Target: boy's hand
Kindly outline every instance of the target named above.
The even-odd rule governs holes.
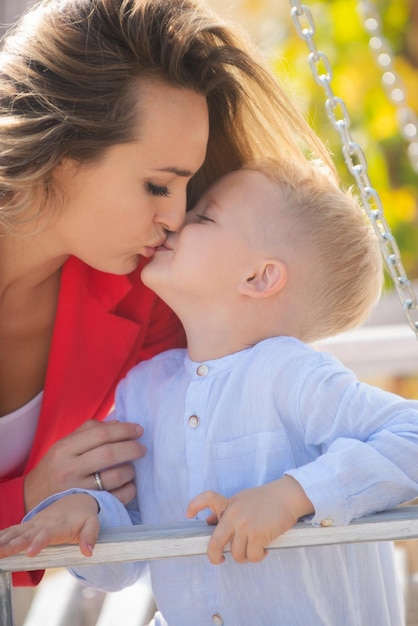
[[[56,501],[41,511],[28,521],[18,525],[12,526],[0,532],[0,559],[25,550],[28,556],[35,556],[44,548],[50,545],[71,544],[79,543],[81,553],[85,556],[91,556],[99,533],[98,508],[97,500],[87,494],[80,493],[66,496]]]
[[[231,540],[231,555],[238,563],[258,562],[264,559],[269,552],[265,549],[273,540],[292,527],[300,517],[314,512],[313,506],[298,482],[288,475],[280,479],[262,486],[241,491],[229,499],[220,494],[210,491],[200,494],[189,503],[186,515],[190,518],[195,517],[199,511],[209,508],[213,512],[207,519],[208,524],[217,524],[208,546],[207,554],[211,563],[216,564],[224,562],[223,550],[226,544]]]

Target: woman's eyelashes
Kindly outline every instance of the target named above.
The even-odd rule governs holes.
[[[166,186],[157,185],[150,182],[147,182],[147,188],[149,193],[154,196],[163,197],[169,197],[170,195],[170,191],[168,187]]]

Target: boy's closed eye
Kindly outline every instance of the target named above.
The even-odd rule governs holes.
[[[204,214],[196,214],[197,221],[200,223],[205,222],[210,222],[214,223],[215,221],[215,220]]]

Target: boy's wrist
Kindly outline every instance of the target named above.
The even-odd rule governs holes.
[[[65,496],[68,498],[72,498],[75,505],[81,506],[87,511],[93,514],[98,515],[100,511],[100,506],[98,500],[92,495],[88,493],[79,492],[81,493],[76,493]]]
[[[298,481],[290,475],[285,475],[280,479],[284,488],[285,498],[285,505],[295,518],[295,521],[305,516],[310,515],[315,513],[315,509],[311,501]]]

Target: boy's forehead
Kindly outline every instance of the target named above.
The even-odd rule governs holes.
[[[219,189],[221,195],[233,202],[240,203],[243,207],[247,207],[247,212],[256,212],[259,217],[268,213],[273,209],[277,218],[277,210],[281,203],[281,188],[277,181],[272,180],[267,174],[257,170],[244,169],[232,173],[224,179],[222,188]]]
[[[246,169],[242,169],[228,173],[214,183],[210,189],[216,194],[223,195],[230,193],[241,194],[246,196],[250,193],[256,193],[262,190],[266,190],[274,185],[276,186],[266,175],[259,171]]]

